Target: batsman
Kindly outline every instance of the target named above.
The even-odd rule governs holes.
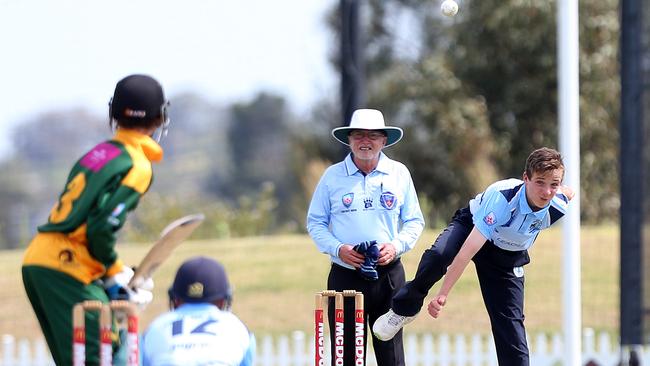
[[[167,103],[161,84],[150,76],[137,74],[128,76],[118,82],[109,105],[109,126],[116,131],[112,139],[100,143],[83,155],[72,167],[64,187],[45,224],[38,227],[38,231],[26,250],[22,267],[22,276],[25,290],[42,330],[56,365],[72,365],[72,310],[74,305],[85,300],[98,300],[105,303],[116,298],[127,299],[143,306],[152,300],[152,293],[143,289],[133,289],[126,285],[133,275],[133,270],[123,264],[115,250],[116,234],[124,224],[128,213],[135,209],[140,199],[152,183],[152,163],[161,161],[164,152],[158,142],[166,133],[170,122],[167,116]],[[99,365],[98,313],[88,312],[86,316],[87,330],[86,360],[88,365]],[[119,338],[115,336],[114,353],[119,349]]]

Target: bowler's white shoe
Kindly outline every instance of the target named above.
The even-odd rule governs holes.
[[[404,316],[394,313],[391,308],[388,312],[380,316],[376,321],[373,326],[372,330],[375,336],[379,339],[383,341],[387,341],[393,338],[399,331],[405,325],[409,323],[415,319],[417,315],[413,316]]]

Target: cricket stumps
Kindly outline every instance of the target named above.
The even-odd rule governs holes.
[[[137,306],[127,301],[121,300],[112,301],[108,304],[92,300],[88,300],[75,305],[73,309],[73,366],[85,366],[86,346],[85,312],[90,311],[99,311],[100,366],[112,366],[112,332],[113,314],[124,314],[126,322],[127,334],[127,345],[128,349],[127,366],[136,366],[139,364],[138,333],[138,325]]]
[[[344,297],[355,297],[355,335],[354,339],[355,355],[355,365],[364,365],[365,351],[365,346],[364,342],[365,334],[364,307],[364,298],[361,292],[353,290],[333,291],[335,290],[327,290],[316,293],[315,298],[315,366],[325,366],[324,310],[326,306],[323,301],[327,301],[329,297],[334,297],[334,321],[335,327],[334,332],[334,359],[333,365],[337,366],[345,364],[343,357],[344,351]]]

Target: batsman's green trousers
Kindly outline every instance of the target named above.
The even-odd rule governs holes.
[[[64,273],[43,267],[26,265],[22,267],[22,274],[24,286],[56,365],[72,365],[73,358],[72,349],[73,330],[72,325],[72,310],[75,304],[88,300],[98,300],[105,303],[109,300],[102,286],[93,283],[86,285],[70,276]],[[99,365],[99,331],[98,326],[99,312],[90,311],[85,313],[86,343],[86,365]],[[118,347],[118,340],[113,347]],[[119,339],[116,335],[113,339]]]

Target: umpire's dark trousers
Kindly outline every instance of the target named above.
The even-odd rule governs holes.
[[[524,325],[524,283],[523,270],[516,275],[512,269],[525,265],[530,261],[527,251],[505,251],[496,246],[489,240],[473,258],[475,265],[483,298],[491,323],[499,365],[504,366],[529,366],[529,356]],[[457,211],[448,226],[438,237],[433,245],[423,253],[414,279],[401,288],[393,299],[392,308],[396,314],[411,316],[419,312],[430,289],[444,274],[473,228],[472,215],[468,207]]]
[[[385,266],[377,266],[379,278],[375,281],[366,280],[355,271],[332,263],[327,285],[328,289],[337,291],[348,290],[361,291],[364,295],[365,321],[370,326],[366,328],[364,343],[366,346],[369,331],[377,318],[389,310],[391,305],[391,299],[405,283],[405,273],[401,260],[397,260]],[[402,330],[391,340],[383,342],[372,335],[373,346],[378,366],[405,366],[402,336]],[[355,366],[354,359],[354,297],[346,297],[344,315],[344,366]],[[334,301],[331,297],[328,304],[328,319],[330,330],[334,330]],[[330,331],[330,339],[333,346],[335,332]],[[331,347],[333,361],[333,356],[334,347]]]

